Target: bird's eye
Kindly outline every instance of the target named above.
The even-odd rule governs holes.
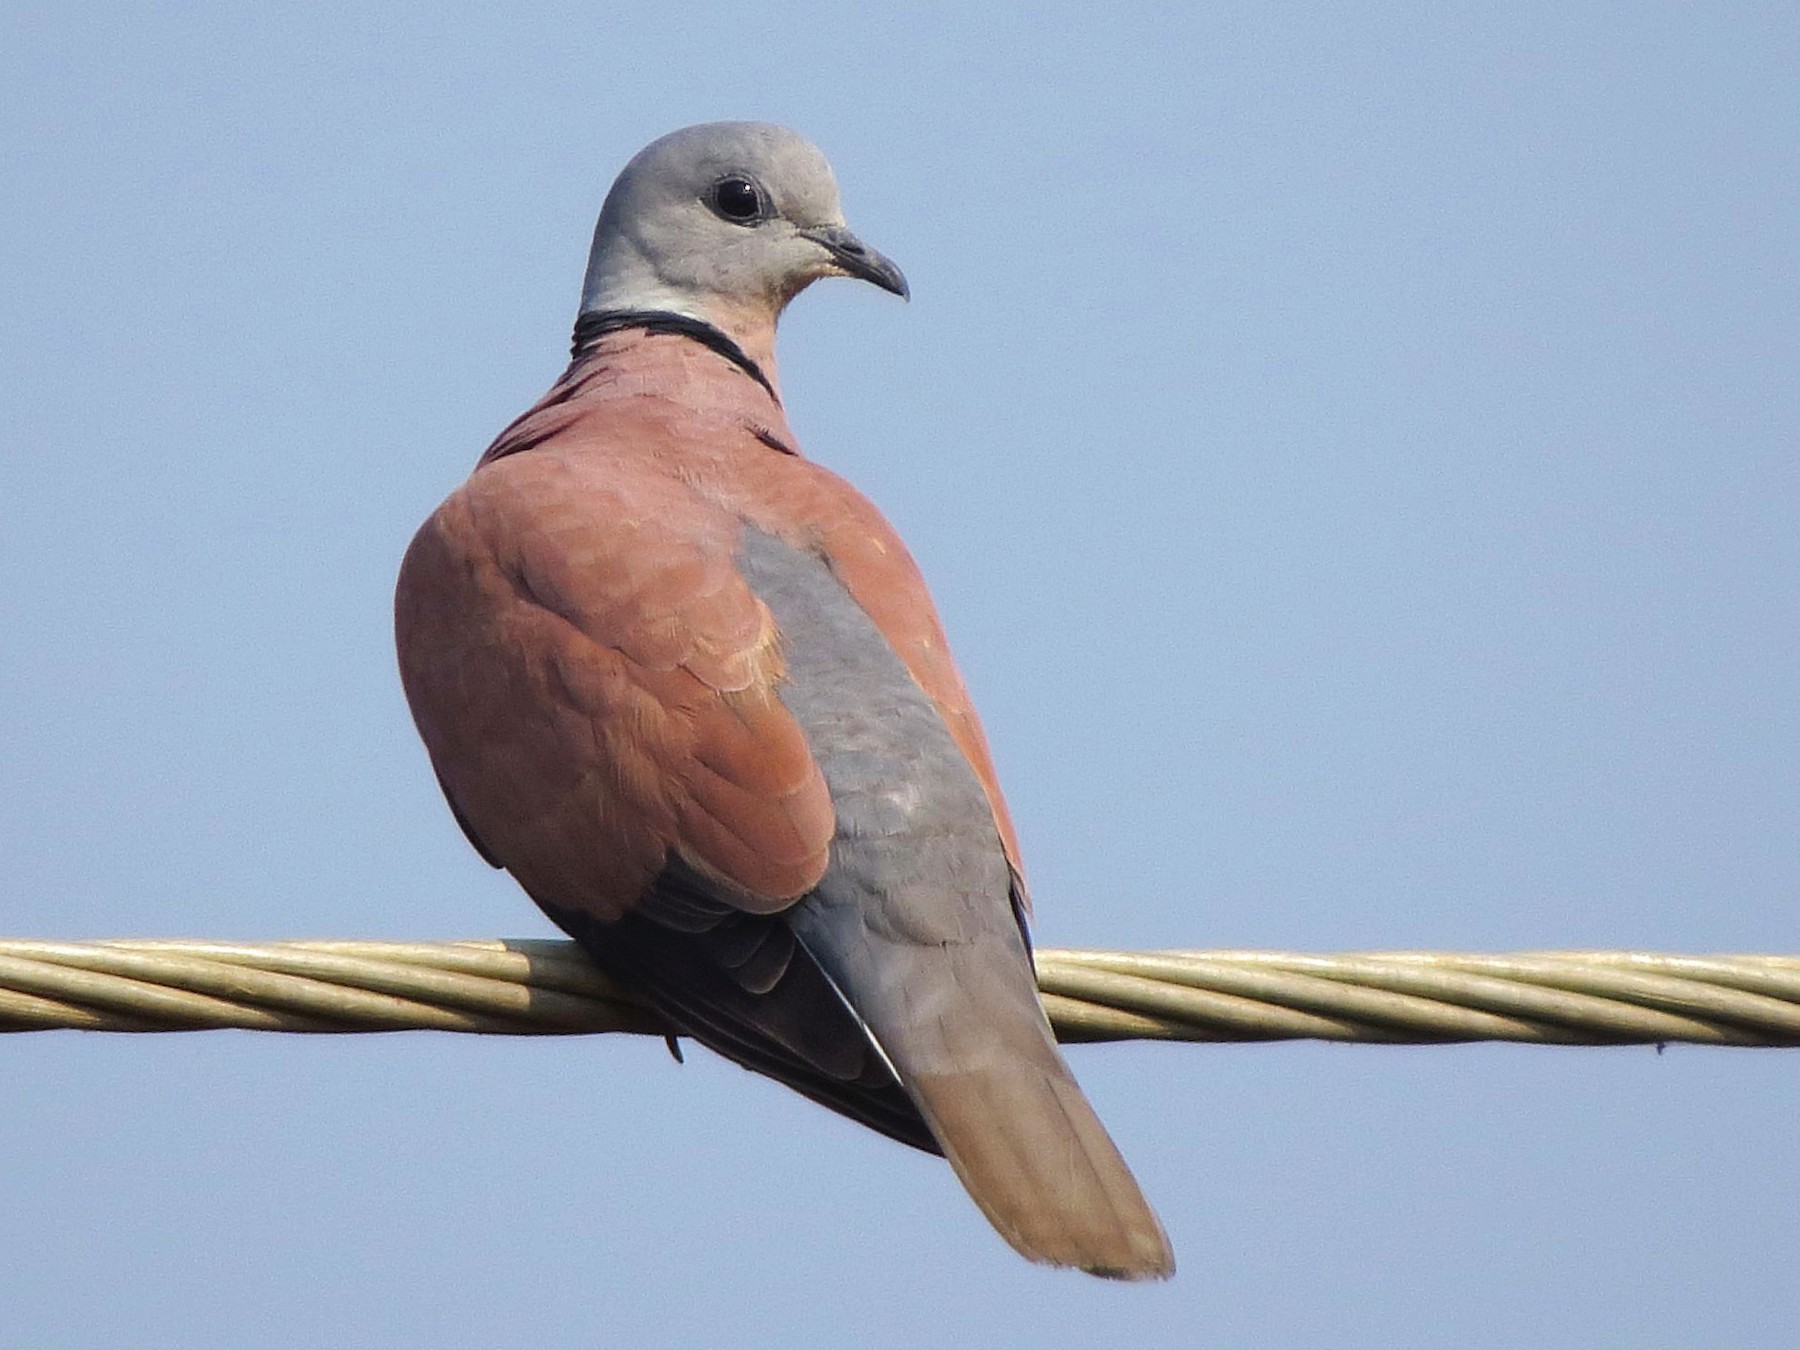
[[[733,175],[725,178],[714,185],[710,193],[709,204],[720,217],[733,223],[749,225],[757,222],[767,214],[763,196],[757,185],[748,178]]]

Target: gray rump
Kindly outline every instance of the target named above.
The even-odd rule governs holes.
[[[828,869],[818,888],[788,914],[794,931],[862,1017],[904,1077],[934,1069],[938,1049],[916,1032],[960,1000],[958,986],[992,977],[997,967],[1029,980],[1030,958],[1011,897],[1012,877],[986,794],[938,712],[879,630],[822,559],[754,529],[746,529],[739,555],[741,572],[774,615],[783,636],[787,675],[776,692],[800,724],[829,785],[838,821]]]

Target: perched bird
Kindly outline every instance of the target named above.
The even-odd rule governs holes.
[[[679,1032],[895,1139],[945,1157],[998,1232],[1026,1257],[1117,1278],[1167,1277],[1174,1259],[1159,1223],[1059,1053],[1036,994],[1017,842],[980,727],[918,569],[892,528],[854,488],[799,453],[780,401],[773,350],[778,315],[814,279],[851,276],[906,297],[902,272],[848,229],[822,152],[794,132],[764,123],[717,123],[677,130],[634,156],[609,192],[596,227],[569,368],[539,403],[506,429],[412,541],[398,582],[397,641],[405,693],[451,809],[481,856],[506,871],[610,975],[642,991]]]

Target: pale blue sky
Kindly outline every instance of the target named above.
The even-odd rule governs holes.
[[[919,7],[520,4],[501,6],[8,5],[0,20],[0,629],[0,932],[25,936],[531,936],[548,925],[465,847],[438,796],[392,671],[388,597],[410,531],[561,368],[592,219],[615,170],[648,138],[695,120],[758,116],[799,126],[834,159],[853,224],[908,271],[912,305],[846,283],[815,288],[784,324],[783,384],[803,446],[868,491],[914,544],[985,717],[1026,847],[1045,945],[1800,950],[1800,267],[1800,12],[1790,5]],[[678,1069],[656,1042],[57,1034],[0,1039],[0,1350],[144,1347],[830,1346],[1786,1347],[1800,1311],[1800,1060],[1780,1052],[1136,1046],[1078,1049],[1073,1061],[1169,1224],[1183,1267],[1170,1286],[1122,1289],[1025,1266],[991,1234],[944,1169],[698,1052]]]

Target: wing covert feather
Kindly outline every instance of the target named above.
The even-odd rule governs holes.
[[[582,467],[541,451],[498,460],[481,468],[422,528],[403,566],[398,614],[403,679],[435,766],[470,832],[542,902],[614,920],[646,889],[671,853],[724,882],[741,907],[762,912],[783,908],[813,886],[825,868],[834,820],[829,794],[801,729],[772,693],[783,667],[774,620],[734,568],[735,521],[672,482],[600,487]]]

